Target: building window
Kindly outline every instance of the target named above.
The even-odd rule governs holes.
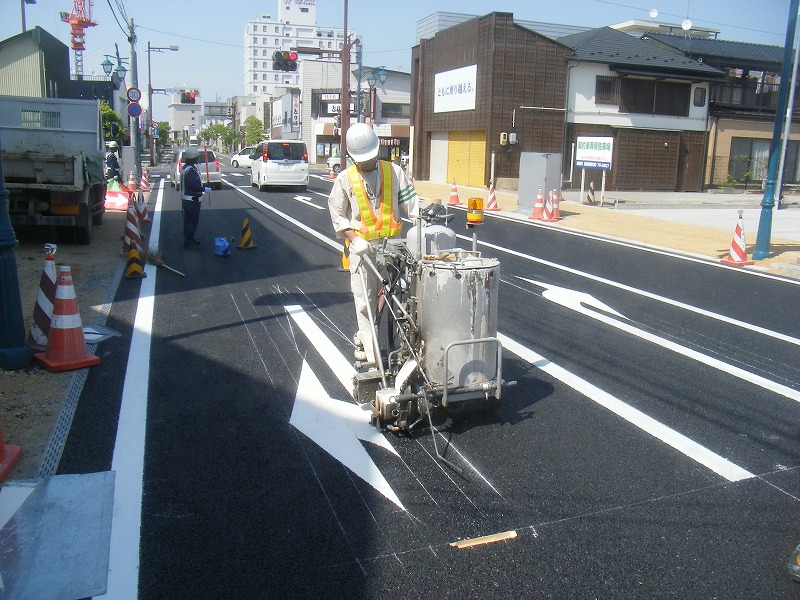
[[[695,107],[701,107],[705,106],[706,98],[706,94],[707,90],[702,87],[697,87],[694,91],[693,103]]]
[[[642,79],[626,78],[621,80],[619,110],[626,113],[671,116],[688,116],[691,90],[691,84]]]
[[[410,118],[410,104],[388,103],[383,103],[381,106],[381,114],[382,118]]]
[[[728,172],[732,178],[738,182],[746,183],[766,178],[771,141],[767,139],[758,139],[733,137],[731,142]],[[795,146],[795,158],[796,156],[796,141]]]
[[[257,61],[254,61],[253,66],[254,69],[257,69],[258,68],[258,64]]]
[[[620,98],[620,79],[617,77],[603,76],[597,76],[595,90],[595,104],[612,104],[618,106]]]

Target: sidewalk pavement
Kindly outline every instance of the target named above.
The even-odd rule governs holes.
[[[565,190],[560,205],[561,222],[541,224],[548,226],[583,231],[719,260],[728,256],[738,216],[738,210],[743,210],[743,221],[748,258],[752,258],[762,213],[762,193],[714,193],[607,191],[602,206],[579,203],[580,190]],[[782,209],[773,209],[770,242],[770,258],[757,261],[755,266],[743,267],[800,279],[800,196],[789,195],[784,201]],[[422,200],[449,203],[453,183],[415,181],[414,185]],[[528,220],[530,215],[518,210],[518,193],[513,190],[496,190],[495,195],[501,216]],[[459,201],[465,206],[469,197],[482,197],[487,207],[488,191],[484,188],[457,186]],[[596,191],[595,196],[599,200],[600,193]],[[533,205],[529,199],[524,205]]]

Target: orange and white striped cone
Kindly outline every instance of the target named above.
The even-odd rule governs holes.
[[[137,247],[142,247],[141,240],[141,230],[135,210],[135,200],[130,200],[128,207],[125,230],[123,238],[123,246],[119,256],[126,259],[129,255],[131,243],[136,243]]]
[[[747,259],[746,243],[743,222],[743,209],[738,210],[738,217],[734,232],[728,257],[721,259],[721,263],[730,266],[743,266],[754,265],[754,261]]]
[[[529,219],[534,220],[540,220],[543,214],[544,210],[544,203],[543,198],[542,189],[543,188],[539,187],[537,195],[533,212],[529,217]]]
[[[492,181],[490,181],[489,193],[488,197],[487,206],[487,210],[494,211],[498,211],[500,210],[497,204],[495,193],[495,189]]]
[[[127,210],[129,199],[127,189],[122,187],[116,178],[114,178],[108,181],[104,205],[105,210],[116,210],[123,211]]]
[[[331,168],[329,171],[329,179],[332,180],[336,179],[336,175],[335,171]]]
[[[56,244],[45,244],[46,257],[44,268],[42,272],[39,291],[37,296],[27,340],[28,346],[37,351],[45,351],[53,312],[56,287],[56,274],[54,256],[57,248]]]
[[[549,191],[547,200],[545,201],[543,213],[540,220],[544,222],[554,222],[555,220],[553,217],[554,213],[553,202],[553,192]]]
[[[561,220],[562,218],[559,211],[559,207],[561,199],[561,190],[554,189],[552,194],[553,202],[553,220],[556,221]]]
[[[138,220],[140,224],[150,222],[150,220],[145,199],[143,193],[139,190],[138,197],[135,208]]]
[[[100,358],[88,352],[83,331],[74,288],[70,266],[61,265],[59,271],[53,313],[46,352],[35,353],[34,357],[47,370],[57,372],[82,368],[99,364]]]
[[[449,200],[448,205],[454,206],[455,205],[460,205],[460,202],[456,185],[455,179],[453,179],[451,191]]]
[[[135,197],[135,193],[137,189],[136,179],[132,170],[130,174],[127,186],[129,197]]]
[[[145,194],[149,194],[151,190],[149,180],[149,170],[145,170],[143,173],[141,182],[140,187],[140,192]]]

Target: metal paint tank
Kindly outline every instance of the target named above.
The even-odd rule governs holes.
[[[495,376],[497,368],[497,350],[495,345],[483,343],[457,346],[451,349],[448,355],[449,378],[445,382],[444,369],[444,349],[454,341],[478,339],[497,336],[497,322],[499,275],[499,263],[498,259],[482,258],[479,254],[455,250],[456,260],[424,260],[420,262],[421,272],[418,291],[420,335],[425,344],[425,352],[421,363],[432,382],[451,387],[485,382]]]

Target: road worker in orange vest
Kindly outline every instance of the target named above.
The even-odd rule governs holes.
[[[338,237],[349,240],[351,289],[354,297],[358,330],[353,340],[355,347],[354,357],[356,361],[376,364],[377,357],[374,342],[373,326],[368,313],[376,314],[379,279],[371,269],[364,268],[366,287],[362,282],[362,276],[359,270],[364,254],[374,259],[376,250],[384,239],[398,236],[401,232],[400,211],[414,220],[418,213],[419,197],[401,166],[378,158],[380,142],[372,127],[364,123],[357,123],[348,128],[346,139],[347,152],[355,163],[343,171],[335,179],[328,203],[334,229]],[[373,302],[368,312],[368,302]]]

